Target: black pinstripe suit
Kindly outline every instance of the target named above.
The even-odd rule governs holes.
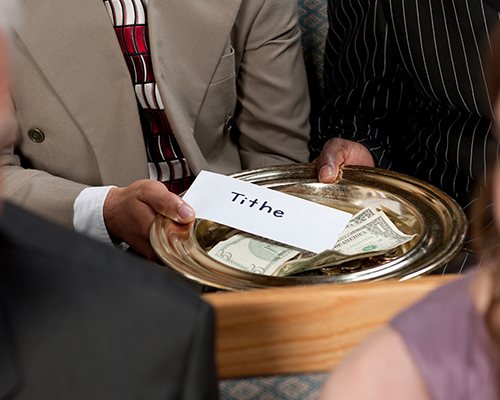
[[[490,144],[489,136],[492,112],[483,71],[483,56],[489,52],[489,33],[499,20],[500,2],[472,0],[329,0],[330,27],[326,44],[325,65],[325,88],[326,104],[318,121],[317,131],[312,134],[311,146],[316,155],[328,138],[339,137],[363,143],[372,153],[378,166],[413,175],[443,189],[455,198],[466,208],[472,200],[469,194],[475,181],[481,180],[485,172],[487,148],[496,150],[496,143]]]

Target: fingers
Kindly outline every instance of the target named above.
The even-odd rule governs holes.
[[[178,196],[170,192],[162,183],[152,180],[141,180],[123,188],[113,188],[109,191],[104,204],[103,213],[105,224],[111,236],[128,243],[133,250],[151,259],[156,260],[156,255],[151,247],[149,240],[149,232],[158,212],[181,223],[187,223],[193,221],[195,217],[194,210]]]
[[[343,140],[335,138],[330,140],[325,144],[321,153],[318,158],[314,161],[318,167],[319,172],[318,176],[318,180],[323,183],[331,183],[337,179],[340,166],[345,162],[345,152]]]
[[[319,172],[318,176],[318,180],[323,183],[330,183],[334,182],[337,178],[339,174],[340,165],[342,165],[343,164],[332,163],[322,164],[318,164],[318,160],[315,161],[318,166]]]
[[[320,155],[314,162],[318,167],[319,172],[318,177],[319,181],[323,183],[331,183],[338,179],[339,172],[341,164],[360,165],[375,167],[375,164],[373,158],[367,148],[361,144],[343,139],[337,138],[332,138],[324,146]]]
[[[150,180],[142,181],[143,183],[137,193],[137,198],[146,204],[147,204],[156,212],[183,224],[189,223],[195,219],[195,212],[189,205],[178,196],[170,192],[164,185],[159,182]]]

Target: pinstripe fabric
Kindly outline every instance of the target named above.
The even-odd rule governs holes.
[[[444,190],[460,202],[464,208],[472,201],[470,195],[474,182],[483,180],[488,152],[498,150],[497,145],[490,137],[492,111],[485,81],[482,57],[490,51],[488,31],[499,22],[499,3],[494,1],[460,0],[329,0],[330,27],[327,38],[325,60],[325,105],[311,140],[312,152],[317,155],[325,141],[332,137],[340,137],[362,143],[371,151],[379,167],[394,170],[418,177]]]
[[[164,183],[170,191],[178,194],[187,189],[192,181],[192,176],[186,161],[171,129],[155,80],[149,50],[149,43],[147,27],[147,0],[103,0],[114,27],[119,42],[132,78],[137,99],[148,159],[148,166],[150,178]]]

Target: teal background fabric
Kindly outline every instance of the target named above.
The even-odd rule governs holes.
[[[322,105],[323,75],[323,65],[325,44],[328,28],[327,0],[298,0],[299,16],[299,22],[302,32],[302,43],[311,96],[313,113]]]

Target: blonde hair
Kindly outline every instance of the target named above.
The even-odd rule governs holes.
[[[471,236],[476,239],[474,249],[478,252],[486,257],[490,260],[500,260],[499,231],[495,219],[500,217],[495,215],[494,207],[490,206],[494,201],[492,191],[497,183],[494,181],[500,177],[496,176],[494,166],[498,163],[499,157],[497,153],[498,146],[489,146],[487,163],[489,170],[485,182],[476,188],[479,199],[474,208],[472,213],[475,217],[471,224]],[[491,46],[484,60],[486,78],[490,104],[492,104],[492,109],[495,110],[495,105],[498,106],[500,90],[500,26],[490,36],[491,40],[490,44]],[[500,121],[495,121],[495,115],[491,115],[494,122],[492,129],[492,140],[500,138]]]
[[[495,215],[495,208],[493,192],[496,185],[500,185],[500,171],[497,167],[499,159],[498,151],[499,147],[491,146],[491,152],[487,161],[489,169],[483,192],[475,208],[477,217],[471,222],[471,234],[476,240],[475,250],[479,252],[486,258],[484,271],[492,281],[492,291],[487,308],[485,318],[493,345],[494,356],[500,366],[500,248],[500,236],[499,227],[500,215]],[[500,26],[491,35],[491,49],[484,61],[489,97],[493,110],[499,110],[500,80]],[[500,136],[500,115],[493,115],[494,124],[492,131],[498,142]]]

